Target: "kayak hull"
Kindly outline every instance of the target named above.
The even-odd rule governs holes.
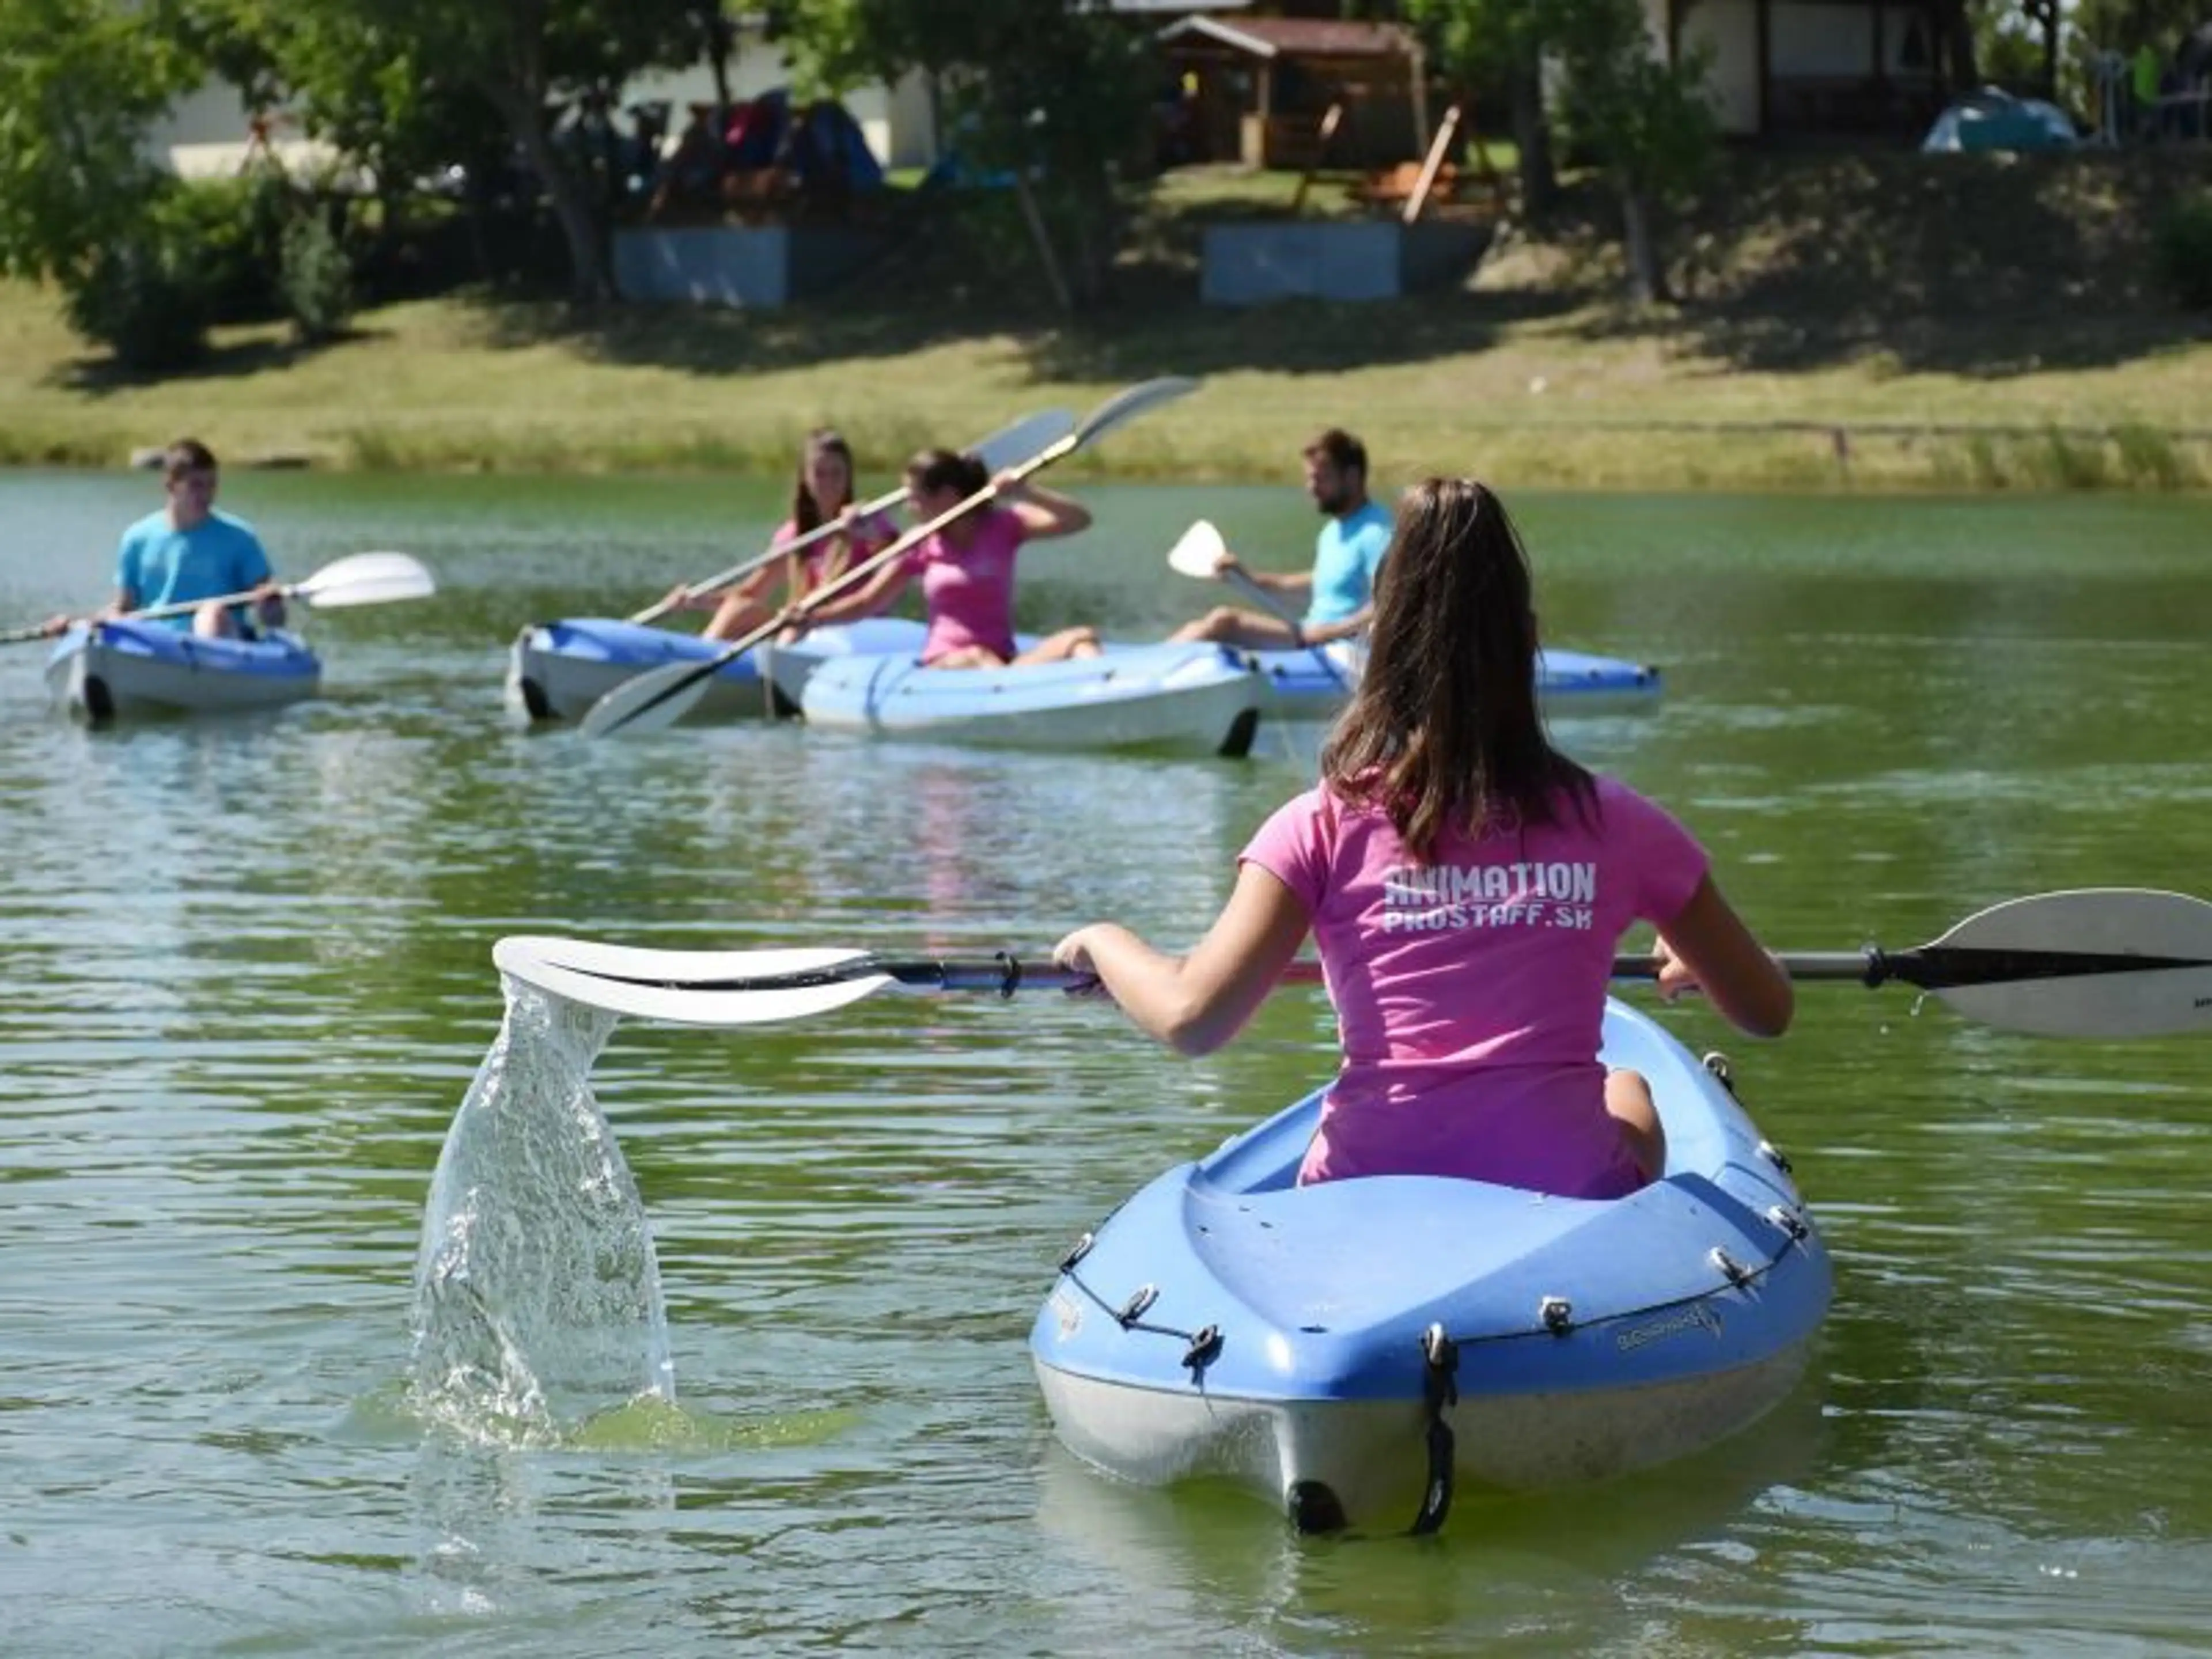
[[[296,635],[279,630],[253,640],[204,638],[155,623],[116,620],[73,628],[58,641],[45,670],[51,702],[58,708],[87,723],[280,707],[319,695],[320,661]]]
[[[1249,752],[1266,689],[1243,654],[1212,645],[1118,646],[1100,657],[995,669],[929,669],[910,653],[854,653],[823,659],[804,687],[801,709],[809,726],[884,737],[1059,750],[1141,749],[1237,756]]]
[[[534,721],[578,720],[605,694],[639,674],[673,663],[697,664],[714,660],[726,647],[689,634],[610,618],[572,618],[526,627],[511,646],[504,690],[507,703]],[[920,624],[896,618],[878,618],[817,630],[795,645],[746,652],[721,666],[710,679],[707,694],[684,717],[693,722],[773,716],[797,712],[796,696],[779,695],[780,684],[800,689],[812,663],[831,654],[859,649],[918,649],[923,635]],[[763,659],[786,665],[783,672],[763,678]]]
[[[1453,1362],[1446,1490],[1530,1490],[1601,1480],[1695,1452],[1747,1426],[1788,1395],[1803,1373],[1832,1291],[1830,1261],[1785,1167],[1718,1079],[1645,1017],[1616,1004],[1607,1012],[1605,1058],[1649,1077],[1669,1135],[1665,1176],[1628,1199],[1578,1201],[1470,1181],[1388,1176],[1296,1188],[1294,1173],[1319,1115],[1318,1093],[1140,1190],[1071,1255],[1031,1329],[1032,1362],[1058,1437],[1082,1459],[1118,1477],[1150,1485],[1213,1474],[1248,1485],[1302,1524],[1406,1527],[1431,1490],[1430,1333]]]
[[[1630,712],[1655,707],[1662,693],[1662,674],[1656,667],[1583,652],[1547,647],[1539,653],[1539,691],[1545,712],[1553,716]],[[1252,653],[1273,694],[1268,712],[1282,720],[1322,720],[1333,719],[1347,700],[1361,665],[1357,649],[1344,642],[1315,648],[1255,651]]]

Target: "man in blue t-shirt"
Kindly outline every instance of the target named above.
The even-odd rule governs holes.
[[[1340,429],[1330,428],[1303,450],[1305,489],[1327,520],[1318,535],[1315,562],[1310,572],[1282,573],[1251,569],[1229,551],[1216,564],[1217,574],[1244,581],[1264,594],[1303,595],[1308,601],[1302,618],[1292,621],[1288,610],[1257,611],[1224,605],[1183,626],[1171,636],[1176,641],[1214,641],[1249,648],[1311,646],[1352,637],[1364,631],[1371,617],[1374,580],[1393,532],[1392,514],[1367,497],[1367,452],[1358,439]]]
[[[118,549],[115,599],[96,619],[105,619],[152,607],[192,605],[196,608],[161,620],[204,636],[221,637],[250,631],[242,617],[246,606],[201,602],[251,593],[252,608],[261,623],[274,627],[283,622],[283,601],[264,549],[250,524],[213,506],[219,483],[219,465],[206,445],[189,438],[177,441],[163,454],[163,476],[167,505],[125,529]],[[48,622],[47,632],[64,632],[70,620],[64,616]]]

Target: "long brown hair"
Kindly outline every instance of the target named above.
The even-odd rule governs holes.
[[[850,501],[857,476],[852,451],[847,441],[835,428],[817,428],[807,434],[796,475],[791,518],[798,534],[807,534],[836,516]],[[821,456],[834,454],[844,460],[848,479],[848,501],[825,512],[823,505],[814,499],[808,481],[811,466]]]
[[[792,514],[795,536],[805,536],[831,520],[854,499],[857,477],[853,453],[848,441],[833,428],[813,428],[806,437],[797,471]],[[814,462],[825,454],[841,457],[846,466],[848,500],[828,512],[814,497],[808,478]],[[824,585],[841,575],[850,562],[852,548],[849,538],[842,533],[832,539],[832,546],[820,565]],[[792,554],[786,559],[786,575],[789,592],[795,600],[805,592],[805,566],[800,555]]]
[[[1521,538],[1498,496],[1474,480],[1430,478],[1407,493],[1378,579],[1367,663],[1353,699],[1329,737],[1322,756],[1322,781],[1343,800],[1381,807],[1414,856],[1426,859],[1449,828],[1476,835],[1497,828],[1559,822],[1562,797],[1586,823],[1596,814],[1595,785],[1589,773],[1551,745],[1536,701],[1537,635],[1529,567]]]

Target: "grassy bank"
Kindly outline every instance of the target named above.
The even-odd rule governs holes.
[[[878,467],[924,441],[963,441],[1040,405],[1086,406],[1126,381],[1165,373],[1203,375],[1205,389],[1073,465],[1130,477],[1279,477],[1312,428],[1336,422],[1363,431],[1389,477],[1475,469],[1504,484],[1571,488],[2200,489],[2212,482],[2212,328],[2148,295],[2117,222],[2141,216],[2115,194],[2112,171],[1996,173],[1900,201],[1897,178],[1826,167],[1762,173],[1764,198],[1740,182],[1731,217],[1700,234],[1683,306],[1632,315],[1611,302],[1604,240],[1592,226],[1503,235],[1463,289],[1382,306],[1290,305],[1229,313],[1195,302],[1195,228],[1226,195],[1187,181],[1155,201],[1115,308],[1072,326],[1052,316],[1016,254],[989,266],[956,237],[921,238],[872,280],[778,314],[625,308],[582,325],[553,306],[457,297],[367,312],[351,338],[303,352],[272,327],[221,331],[214,358],[196,374],[147,384],[112,378],[66,331],[52,295],[0,285],[0,461],[119,465],[132,449],[189,429],[237,459],[283,457],[347,469],[781,470],[806,426],[835,421]],[[1968,215],[2020,231],[1975,239]],[[2053,215],[2071,216],[2071,243],[2053,238]]]

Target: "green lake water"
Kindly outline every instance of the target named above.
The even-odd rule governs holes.
[[[760,544],[778,509],[773,485],[693,481],[345,479],[234,473],[224,503],[258,522],[289,576],[368,547],[411,550],[439,574],[433,602],[312,617],[327,695],[277,716],[90,733],[46,716],[35,644],[1,658],[0,988],[0,1654],[54,1655],[926,1653],[2132,1654],[2212,1647],[2212,1041],[2064,1043],[1992,1032],[1901,993],[1809,987],[1786,1040],[1753,1045],[1695,1007],[1663,1016],[1692,1048],[1725,1047],[1760,1127],[1787,1150],[1837,1259],[1837,1302],[1805,1387],[1758,1429],[1692,1462],[1579,1493],[1462,1504],[1441,1539],[1303,1540],[1236,1492],[1115,1486],[1055,1449],[1030,1373],[1025,1334],[1060,1253],[1129,1192],[1324,1079],[1332,1026],[1316,993],[1285,991],[1227,1052],[1192,1063],[1147,1045],[1097,1003],[880,997],[808,1024],[726,1033],[621,1026],[595,1073],[655,1231],[680,1410],[605,1422],[551,1447],[471,1443],[407,1410],[411,1279],[433,1164],[501,1009],[491,942],[524,930],[661,945],[1041,952],[1071,924],[1109,915],[1174,944],[1210,919],[1243,840],[1304,773],[1276,751],[1244,763],[975,752],[741,726],[601,743],[515,728],[499,702],[505,645],[531,619],[629,611]],[[1738,906],[1782,949],[1916,945],[2005,896],[2083,884],[2212,889],[2212,514],[2201,501],[1530,497],[1515,503],[1534,549],[1547,639],[1664,665],[1658,711],[1562,725],[1570,748],[1668,802],[1707,843]],[[1201,512],[1256,559],[1299,564],[1315,522],[1290,484],[1235,489],[1091,487],[1097,530],[1025,556],[1023,622],[1154,632],[1218,596],[1165,572],[1164,549]],[[0,619],[104,599],[117,531],[157,501],[147,476],[0,474]]]

